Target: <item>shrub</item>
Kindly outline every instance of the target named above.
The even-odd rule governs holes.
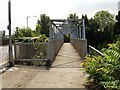
[[[119,90],[120,88],[120,40],[119,40],[114,44],[109,44],[109,48],[108,49],[104,49],[102,50],[104,54],[104,56],[99,56],[97,57],[88,55],[86,58],[86,60],[81,64],[85,67],[85,71],[89,74],[88,80],[89,84],[90,82],[95,84],[97,87],[101,87],[98,89],[97,90],[101,90],[102,87],[102,90],[103,90],[103,88],[107,90]],[[93,88],[95,90],[97,89]]]

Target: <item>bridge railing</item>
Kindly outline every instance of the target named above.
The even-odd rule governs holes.
[[[34,61],[39,61],[47,59],[47,52],[48,44],[46,43],[35,43],[29,42],[31,43],[16,43],[14,44],[15,58],[15,63],[22,62],[29,62],[33,61],[34,64]]]
[[[99,56],[103,56],[103,53],[93,47],[89,45],[89,53],[90,55]]]
[[[31,43],[33,42],[27,43],[15,43],[14,45],[15,59],[15,63],[23,62],[27,63],[25,62],[32,62],[34,65],[34,62],[39,62],[50,60],[52,63],[53,61],[54,60],[56,56],[59,51],[59,50],[61,47],[63,43],[63,39],[58,39],[56,40],[52,40],[47,42]]]
[[[58,53],[64,42],[64,40],[62,39],[55,39],[57,40],[52,40],[48,42],[48,47],[49,45],[48,52],[48,59],[52,60],[50,61],[53,62]]]
[[[71,37],[70,42],[77,51],[81,57],[83,60],[87,54],[87,40],[79,39],[81,38],[72,38]]]

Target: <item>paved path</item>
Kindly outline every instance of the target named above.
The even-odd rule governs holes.
[[[39,68],[35,68],[35,70],[32,66],[32,68],[27,67],[25,68],[21,67],[23,68],[16,67],[18,68],[13,70],[15,71],[10,71],[10,70],[4,73],[2,79],[3,77],[3,87],[18,88],[18,87],[21,88],[84,88],[84,86],[83,85],[87,76],[88,75],[84,75],[83,70],[84,69],[80,67],[80,57],[78,53],[76,51],[71,44],[67,43],[65,43],[62,47],[57,56],[53,64],[51,69],[49,70],[44,70]]]
[[[64,43],[57,56],[53,64],[52,65],[53,68],[80,68],[80,62],[82,61],[78,53],[70,43]]]

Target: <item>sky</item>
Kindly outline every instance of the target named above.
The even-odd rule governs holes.
[[[106,10],[110,12],[111,13],[116,15],[118,12],[118,1],[120,0],[11,0],[12,19],[12,34],[14,31],[16,26],[17,27],[21,27],[19,28],[26,27],[27,23],[27,16],[31,16],[28,19],[28,26],[33,29],[35,29],[35,25],[37,21],[40,17],[41,14],[45,14],[51,18],[52,19],[66,19],[70,13],[76,13],[79,18],[83,15],[81,14],[87,14],[88,18],[90,18],[94,16],[96,12],[100,11],[101,10]],[[7,31],[6,32],[7,35],[8,33],[7,27],[8,23],[8,0],[0,0],[0,31],[3,30]],[[38,17],[33,17],[36,16]]]

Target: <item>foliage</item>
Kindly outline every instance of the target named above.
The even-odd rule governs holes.
[[[107,47],[107,44],[112,43],[114,38],[114,26],[115,22],[114,15],[108,12],[109,11],[102,11],[104,10],[97,12],[94,16],[94,18],[88,19],[86,14],[86,17],[85,15],[86,25],[86,35],[88,40],[88,44],[91,45],[100,50],[101,49],[104,47]]]
[[[45,34],[42,35],[41,34],[37,40],[36,38],[36,42],[48,42],[48,39]]]
[[[40,16],[40,20],[38,20],[36,27],[36,31],[40,33],[41,34],[45,34],[48,38],[49,36],[49,23],[50,19],[49,16],[44,15],[46,14],[43,14]]]
[[[5,30],[1,31],[2,35],[2,38],[5,38]]]
[[[69,43],[70,41],[70,34],[66,35],[64,35],[64,41],[65,43]]]
[[[76,14],[76,13],[72,14],[68,14],[70,15],[66,18],[69,19],[78,19],[79,18]]]
[[[31,29],[29,28],[23,28],[25,27],[22,28],[16,27],[16,32],[15,30],[13,35],[15,39],[16,37],[17,39],[21,37],[32,37],[33,35],[33,33]]]
[[[35,56],[34,54],[33,59],[45,59],[43,60],[33,61],[32,60],[32,64],[38,66],[42,66],[46,64],[46,63],[47,62],[43,61],[47,58],[47,44],[43,43],[38,43],[41,42],[47,42],[47,38],[48,39],[45,34],[44,34],[39,37],[41,38],[39,38],[34,42],[32,43],[34,43],[34,47],[36,51]],[[37,43],[36,44],[36,42],[37,42]]]
[[[41,33],[41,29],[40,20],[38,20],[36,26],[36,33]]]
[[[113,43],[114,44],[109,44],[109,48],[107,49],[104,48],[102,51],[104,52],[104,56],[100,56],[96,57],[94,56],[87,56],[85,61],[81,64],[85,67],[85,71],[90,75],[88,81],[95,84],[94,86],[100,87],[101,88],[96,90],[101,90],[102,87],[102,90],[105,90],[103,89],[110,90],[119,90],[120,88],[120,40],[118,40],[115,44]],[[92,89],[95,90],[95,87]],[[104,86],[104,89],[103,88]]]
[[[116,15],[116,19],[117,21],[114,26],[114,40],[115,42],[118,36],[119,38],[120,34],[120,12],[119,10],[118,15]]]
[[[112,27],[109,25],[114,25],[115,21],[114,19],[114,15],[113,15],[107,11],[102,11],[104,10],[97,12],[94,17],[95,21],[99,24],[99,28],[98,29],[103,32],[105,31],[107,26]]]
[[[16,27],[16,31],[14,32],[13,37],[16,43],[17,42],[22,42],[20,41],[27,42],[32,42],[32,39],[36,37],[37,38],[36,41],[39,42],[47,42],[48,40],[48,39],[45,34],[41,35],[35,31],[34,31],[29,28],[25,29],[27,28],[22,28]]]

